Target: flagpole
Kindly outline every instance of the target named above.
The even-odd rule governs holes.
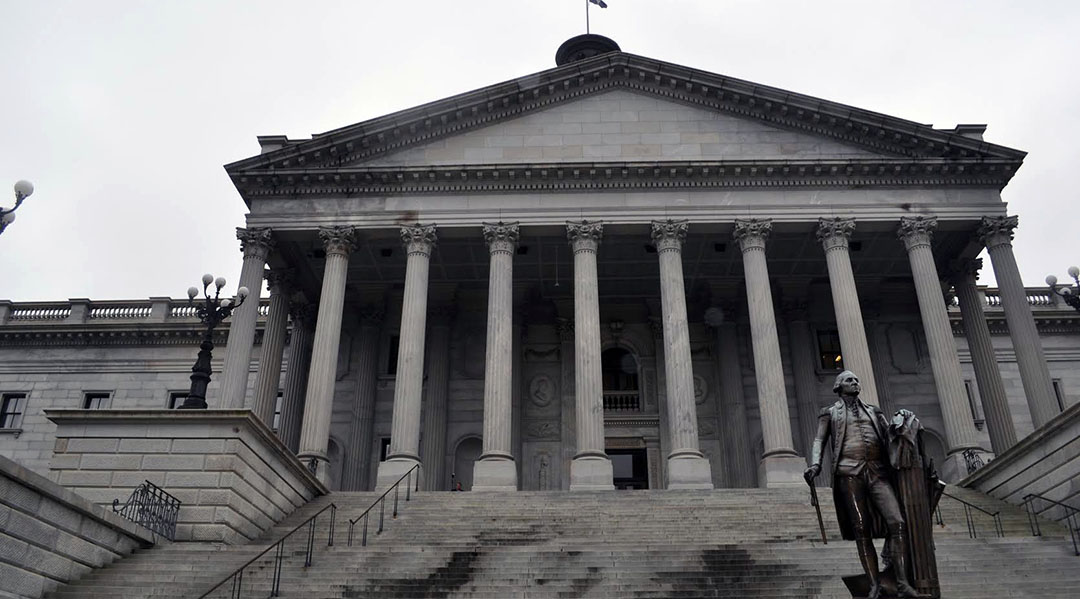
[[[589,15],[589,0],[585,0],[586,12],[587,34],[591,33],[590,32]]]

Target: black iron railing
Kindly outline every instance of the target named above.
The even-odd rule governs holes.
[[[301,534],[299,538],[292,540],[300,543],[304,553],[304,569],[312,565],[316,538],[316,526],[318,518],[329,510],[329,527],[327,546],[333,546],[337,506],[331,503],[288,532],[284,536],[228,575],[222,580],[198,598],[205,599],[218,590],[229,590],[229,599],[241,599],[243,595],[245,572],[262,568],[262,566],[255,567],[256,562],[262,560],[273,550],[273,560],[270,574],[269,597],[280,597],[282,572],[286,557],[286,542],[299,532],[305,529],[306,534]],[[248,576],[248,585],[252,583],[252,575]]]
[[[415,464],[406,474],[401,476],[392,486],[387,489],[361,514],[357,518],[349,520],[349,526],[347,538],[347,545],[352,547],[354,535],[354,529],[357,522],[363,521],[361,541],[361,546],[366,546],[367,542],[370,516],[375,507],[379,507],[378,527],[374,534],[379,535],[384,531],[385,509],[386,498],[391,491],[394,493],[392,519],[396,519],[399,512],[399,500],[401,483],[406,480],[405,502],[410,501],[412,492],[419,492],[419,472],[420,464]]]
[[[1053,507],[1061,508],[1064,512],[1064,517],[1054,519],[1064,523],[1068,529],[1074,546],[1074,554],[1080,557],[1080,530],[1078,526],[1077,517],[1080,513],[1080,509],[1036,494],[1026,494],[1023,499],[1023,504],[1028,514],[1033,536],[1041,536],[1041,529],[1038,519],[1038,511],[1034,505],[1035,501],[1041,501],[1046,503]]]
[[[118,498],[113,500],[113,511],[127,519],[171,541],[175,540],[175,533],[178,514],[181,503],[178,499],[149,481],[145,482],[135,489],[126,503],[121,504]]]
[[[960,502],[963,506],[969,537],[973,539],[978,538],[978,531],[972,509],[991,517],[994,522],[994,529],[997,537],[1003,537],[1004,535],[1002,523],[1000,515],[1000,511],[992,512],[954,496],[946,492],[942,492],[944,497],[948,497],[956,501]],[[945,525],[941,512],[940,501],[935,511],[937,520],[937,524],[941,526]]]

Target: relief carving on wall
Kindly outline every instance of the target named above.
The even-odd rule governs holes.
[[[556,395],[556,389],[555,384],[546,374],[538,374],[531,379],[528,386],[528,396],[530,401],[537,407],[546,407],[552,403]]]
[[[537,486],[538,490],[544,491],[550,489],[550,485],[549,481],[550,477],[550,455],[546,452],[538,452],[534,457],[534,463],[538,463],[538,482]]]
[[[699,418],[698,423],[699,433],[700,437],[707,438],[715,438],[717,435],[717,426],[714,419],[710,418]]]
[[[705,379],[701,376],[696,375],[693,377],[694,383],[694,394],[695,402],[698,406],[704,404],[707,398],[708,387]]]
[[[921,369],[921,355],[916,334],[907,326],[895,324],[887,329],[888,346],[893,365],[899,372],[909,374],[918,373]]]
[[[546,349],[541,349],[534,347],[529,347],[525,349],[524,357],[526,361],[533,362],[556,362],[560,359],[559,352],[559,348],[557,346]]]
[[[558,440],[560,435],[559,426],[558,422],[542,421],[537,422],[531,422],[527,424],[525,433],[527,438],[534,440]]]

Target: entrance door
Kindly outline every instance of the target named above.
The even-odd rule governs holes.
[[[456,450],[454,463],[455,467],[454,474],[456,482],[460,483],[463,491],[470,491],[473,483],[473,475],[474,463],[480,456],[482,452],[482,443],[481,439],[474,437],[469,437],[461,441]]]
[[[608,449],[607,453],[612,462],[614,473],[614,485],[616,489],[649,489],[647,452],[645,448],[635,448],[633,449]]]

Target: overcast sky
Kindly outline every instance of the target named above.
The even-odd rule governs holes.
[[[258,153],[256,135],[279,134],[302,137],[552,67],[559,43],[583,31],[585,0],[233,1],[48,1],[0,0],[0,82],[0,205],[10,208],[14,181],[30,179],[37,188],[0,240],[0,299],[37,300],[179,297],[206,272],[227,276],[233,289],[242,261],[233,228],[244,225],[245,207],[221,166]],[[1034,285],[1080,261],[1077,183],[1067,181],[1080,167],[1080,1],[913,0],[893,1],[607,0],[609,9],[592,11],[593,31],[616,39],[624,51],[795,91],[940,127],[987,122],[986,140],[1030,152],[1003,196],[1021,222],[1014,246],[1026,284]],[[982,281],[993,284],[988,267]]]

